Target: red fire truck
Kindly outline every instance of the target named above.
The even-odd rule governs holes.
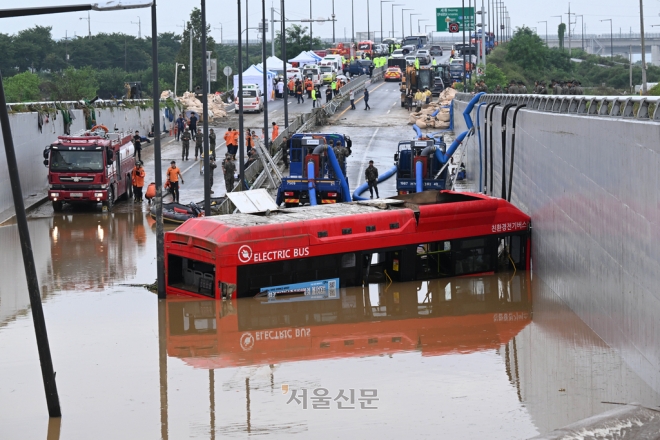
[[[115,200],[125,196],[129,199],[132,195],[131,172],[135,164],[134,147],[131,141],[131,135],[126,133],[109,133],[105,126],[96,126],[89,130],[70,136],[59,136],[57,141],[44,149],[44,165],[48,168],[49,198],[55,211],[61,211],[64,203],[101,203],[104,211],[111,210]]]
[[[340,288],[381,281],[400,282],[470,275],[489,274],[511,270],[527,270],[530,266],[531,228],[530,217],[505,200],[478,194],[443,191],[426,191],[397,197],[389,201],[344,203],[286,209],[264,215],[238,214],[191,219],[165,236],[165,250],[167,294],[217,298],[253,297],[262,300],[284,297],[302,299],[336,298]]]

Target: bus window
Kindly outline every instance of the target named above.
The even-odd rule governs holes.
[[[500,264],[499,270],[522,270],[526,269],[525,264],[526,248],[523,235],[512,235],[510,236],[502,237],[498,246],[498,257]]]
[[[448,240],[425,244],[418,244],[417,249],[415,263],[415,279],[419,280],[428,279],[451,276],[452,275],[451,254],[451,244]]]
[[[497,242],[495,237],[482,237],[478,238],[469,238],[452,242],[452,259],[454,267],[454,276],[475,273],[495,271],[495,265],[494,256],[496,248]]]
[[[171,254],[168,259],[168,284],[173,287],[209,297],[215,297],[214,287],[215,285],[215,265]]]

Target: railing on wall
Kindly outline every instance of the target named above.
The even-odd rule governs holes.
[[[660,97],[640,96],[617,96],[555,95],[537,95],[533,94],[521,95],[495,94],[487,94],[482,96],[480,102],[492,103],[499,101],[501,105],[512,104],[525,104],[527,110],[534,110],[544,112],[590,116],[625,118],[660,122]],[[467,102],[474,96],[468,93],[457,93],[454,99]]]

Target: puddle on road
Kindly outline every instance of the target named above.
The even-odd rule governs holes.
[[[613,407],[600,402],[638,402],[657,407],[659,397],[604,343],[555,297],[547,286],[523,273],[370,286],[343,290],[340,299],[309,302],[266,303],[251,299],[220,302],[173,298],[160,302],[143,288],[129,286],[155,281],[155,235],[145,214],[137,210],[108,214],[78,213],[29,221],[63,414],[61,425],[48,420],[15,226],[0,228],[1,278],[15,282],[0,284],[0,430],[3,438],[100,438],[209,438],[291,434],[319,438],[350,436],[387,438],[432,436],[499,439],[528,438]]]

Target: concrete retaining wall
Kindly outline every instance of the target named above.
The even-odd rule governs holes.
[[[43,164],[43,158],[42,154],[44,147],[55,141],[57,137],[64,134],[63,118],[59,112],[56,119],[50,119],[48,123],[44,123],[41,133],[38,129],[38,113],[12,113],[9,118],[20,172],[21,184],[24,197],[45,190],[47,186],[47,171]],[[97,122],[112,129],[116,126],[121,131],[132,131],[137,129],[146,134],[150,130],[153,120],[153,110],[110,108],[106,109],[96,109]],[[3,141],[0,136],[0,213],[13,205],[13,201],[7,168],[7,164]],[[71,128],[71,134],[84,129],[84,119],[82,110],[74,110],[75,119]]]
[[[660,289],[660,224],[660,124],[654,122],[560,114],[521,110],[517,120],[512,202],[533,217],[533,270],[566,302],[569,307],[607,343],[619,352],[632,369],[656,391],[660,391],[660,374],[657,368],[660,363]],[[494,111],[493,144],[494,195],[501,196],[502,163],[501,132],[501,106]],[[474,141],[468,149],[466,163],[470,180],[474,179],[474,187],[478,189],[479,163],[479,144]],[[506,163],[508,181],[513,110],[509,110]],[[456,133],[465,130],[465,122],[458,116],[455,121]],[[455,113],[461,114],[467,103],[454,101]],[[485,105],[481,110],[483,139]]]

